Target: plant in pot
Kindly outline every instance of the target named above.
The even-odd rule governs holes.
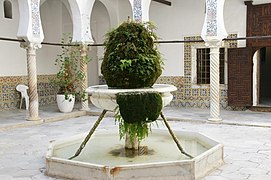
[[[120,88],[124,89],[139,88],[150,88],[156,82],[157,78],[161,75],[163,62],[155,42],[158,38],[154,32],[155,26],[149,22],[145,23],[134,22],[129,21],[123,23],[117,28],[106,34],[105,47],[105,53],[101,68],[101,71],[109,88]],[[162,102],[161,95],[156,92],[138,92],[129,92],[127,93],[121,93],[117,94],[117,102],[120,108],[116,110],[115,118],[119,123],[120,138],[126,137],[126,143],[125,147],[129,149],[139,149],[139,142],[147,136],[150,128],[149,123],[155,121],[158,117],[162,108]]]
[[[62,51],[57,57],[55,61],[55,65],[58,65],[60,69],[57,73],[55,78],[51,81],[57,89],[57,103],[58,107],[61,112],[72,112],[75,102],[76,95],[79,99],[83,100],[87,98],[85,91],[80,88],[81,84],[86,77],[85,73],[80,70],[80,61],[84,63],[89,63],[89,57],[81,57],[80,52],[80,46],[72,43],[72,39],[70,34],[65,34],[62,40],[62,44],[71,44],[69,45],[65,45],[61,47]]]

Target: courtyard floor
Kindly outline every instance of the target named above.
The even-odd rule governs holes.
[[[173,129],[178,130],[195,131],[206,135],[224,144],[224,165],[211,173],[203,179],[208,180],[271,180],[271,113],[244,111],[221,111],[222,123],[216,124],[206,121],[209,116],[209,109],[195,109],[173,108],[166,107],[163,111]],[[81,133],[88,132],[96,120],[101,110],[92,107],[89,112],[75,110],[74,112],[64,114],[58,112],[56,106],[41,107],[40,114],[42,120],[33,122],[25,120],[27,113],[25,110],[20,110],[1,112],[0,117],[0,180],[36,180],[55,179],[44,175],[45,169],[45,155],[50,141],[68,137]],[[108,115],[102,122],[98,129],[102,129],[109,130],[113,128],[118,128],[113,118]],[[165,129],[165,126],[160,126],[159,129]]]

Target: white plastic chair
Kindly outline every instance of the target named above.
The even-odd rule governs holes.
[[[23,84],[19,84],[16,86],[16,90],[20,92],[21,94],[20,108],[21,110],[22,104],[23,99],[25,99],[26,109],[27,111],[29,107],[29,97],[27,93],[28,86],[27,86]]]

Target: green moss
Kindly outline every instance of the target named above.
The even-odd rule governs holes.
[[[105,52],[104,57],[102,64],[101,71],[105,79],[108,86],[116,88],[132,88],[151,87],[155,82],[162,72],[161,66],[162,62],[160,54],[155,45],[154,42],[157,38],[156,34],[153,31],[155,27],[152,24],[148,23],[125,22],[117,28],[106,34],[105,48]]]
[[[148,136],[149,130],[148,123],[155,121],[159,116],[161,112],[162,108],[162,99],[161,95],[157,92],[128,92],[124,93],[117,93],[117,102],[119,106],[119,113],[115,117],[119,122],[119,130],[120,138],[123,138],[127,132],[132,140],[136,137],[141,140]]]
[[[162,99],[160,94],[156,92],[128,92],[126,93],[118,93],[117,96],[117,102],[119,106],[120,114],[126,123],[142,123],[155,121],[159,116],[160,113],[162,109]]]

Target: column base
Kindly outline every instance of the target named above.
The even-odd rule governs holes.
[[[78,110],[82,111],[88,111],[92,110],[88,107],[89,108],[82,108]]]
[[[211,117],[207,119],[209,120],[207,121],[215,123],[220,123],[222,120],[223,119],[219,117],[215,118],[216,117]]]
[[[42,120],[39,116],[37,117],[27,117],[26,120],[29,121],[38,121]]]

